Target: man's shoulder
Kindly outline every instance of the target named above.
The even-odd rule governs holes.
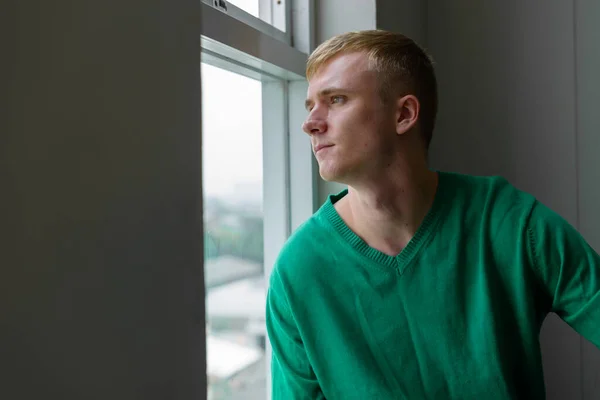
[[[443,180],[451,182],[451,184],[462,189],[479,190],[485,190],[503,188],[509,188],[516,189],[505,177],[498,175],[479,175],[445,171],[440,171],[439,173]]]
[[[317,212],[305,221],[293,231],[280,252],[279,258],[286,258],[289,254],[294,255],[298,252],[307,253],[301,250],[307,250],[315,246],[315,237],[322,236],[327,229],[323,223],[321,215]]]
[[[494,203],[509,201],[513,206],[515,201],[522,202],[530,207],[535,198],[530,194],[518,188],[505,177],[498,175],[472,175],[449,172],[443,172],[442,174],[446,180],[450,182],[457,194],[462,195],[473,200],[477,200],[482,199],[486,201],[494,201]]]
[[[537,201],[533,195],[519,188],[504,177],[499,175],[483,176],[452,173],[444,173],[445,178],[450,184],[452,193],[454,209],[461,210],[471,216],[470,221],[487,219],[491,222],[512,222],[522,221],[527,218]]]
[[[310,274],[309,269],[318,268],[323,261],[324,248],[330,248],[331,251],[335,251],[333,243],[335,239],[325,217],[321,211],[318,211],[299,226],[290,236],[286,241],[279,253],[273,268],[282,278],[294,279],[298,278],[302,275]]]

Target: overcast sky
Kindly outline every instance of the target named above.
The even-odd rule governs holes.
[[[205,194],[209,196],[228,197],[232,196],[232,189],[237,184],[255,183],[262,193],[262,103],[261,82],[205,64],[202,64],[202,104],[203,146],[203,184]],[[257,17],[259,0],[227,0],[232,4]]]
[[[262,103],[261,82],[202,63],[202,98],[203,152],[203,182],[205,195],[221,197],[231,195],[231,190],[236,184],[262,181]]]

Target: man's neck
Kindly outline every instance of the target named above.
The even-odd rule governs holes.
[[[398,255],[413,237],[433,204],[438,182],[438,175],[425,167],[416,169],[397,168],[380,175],[377,181],[371,180],[366,184],[349,186],[348,194],[336,203],[336,209],[341,217],[349,227],[370,246],[386,254],[393,256]]]

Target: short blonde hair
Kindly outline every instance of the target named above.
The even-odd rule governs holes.
[[[306,76],[309,81],[318,71],[322,67],[335,57],[343,53],[365,52],[369,59],[369,67],[380,75],[382,97],[385,101],[398,95],[414,94],[420,102],[420,113],[419,120],[420,128],[426,148],[428,148],[432,137],[437,111],[437,83],[431,58],[425,50],[408,37],[398,33],[380,30],[367,30],[346,33],[332,37],[317,47],[310,56],[307,63]]]

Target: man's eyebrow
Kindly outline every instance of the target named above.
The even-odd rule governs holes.
[[[338,87],[328,87],[326,88],[321,90],[318,94],[319,97],[327,96],[335,92],[347,93],[351,91],[351,90]]]
[[[313,103],[313,101],[309,99],[306,99],[305,102],[305,109],[308,111],[310,107]]]
[[[333,87],[328,87],[323,89],[318,92],[317,96],[320,97],[325,97],[332,94],[333,93],[348,93],[352,92],[351,90],[338,87],[335,87],[331,86]],[[306,99],[305,102],[305,108],[308,109],[313,103],[314,102],[310,99]]]

